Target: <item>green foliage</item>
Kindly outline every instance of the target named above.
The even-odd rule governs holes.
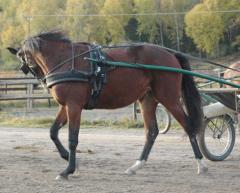
[[[127,41],[143,41],[152,42],[183,51],[187,51],[194,52],[198,49],[206,53],[215,54],[216,52],[225,54],[237,51],[240,45],[240,17],[239,12],[231,12],[227,13],[215,11],[222,10],[240,10],[240,5],[239,0],[120,0],[40,0],[0,0],[0,69],[15,69],[16,59],[4,49],[9,46],[18,47],[20,43],[26,36],[33,35],[40,32],[58,28],[66,30],[73,40],[78,41],[96,42],[102,44],[115,44]],[[139,15],[125,15],[125,13],[130,14],[141,14]]]
[[[129,20],[132,17],[126,16],[117,16],[117,17],[113,15],[114,16],[108,16],[103,18],[103,23],[104,27],[102,32],[104,38],[104,42],[109,43],[113,43],[115,44],[120,42],[124,40],[125,38],[125,31],[124,27],[128,24]],[[118,1],[114,0],[115,1],[109,0],[105,0],[103,8],[102,8],[100,13],[103,15],[109,15],[117,13],[120,14],[128,13],[132,13],[133,5],[133,1],[131,0]]]
[[[199,14],[199,12],[204,12],[208,10],[208,9],[207,5],[203,4],[198,4],[187,14],[185,19],[187,27],[186,26],[186,31],[189,36],[192,37],[198,48],[202,49],[208,53],[212,53],[215,49],[218,44],[218,43],[223,36],[224,26],[222,19],[219,15],[215,13],[211,13]]]
[[[219,10],[233,10],[240,9],[240,5],[238,0],[204,0],[203,2],[196,5],[191,11],[187,13],[185,18],[186,26],[186,32],[193,40],[197,46],[199,48],[204,51],[208,53],[213,54],[219,44],[220,40],[223,40],[225,34],[229,29],[229,27],[237,24],[236,20],[239,18],[239,14],[235,12],[231,13],[217,12]]]
[[[159,43],[166,45],[171,47],[177,44],[181,45],[181,41],[183,37],[184,31],[184,15],[166,14],[165,13],[183,12],[190,8],[196,1],[188,0],[180,0],[176,1],[172,0],[134,0],[135,4],[135,8],[137,13],[163,13],[158,15],[158,14],[146,16],[140,16],[136,18],[139,23],[138,30],[139,34],[147,34],[150,42]]]
[[[102,7],[104,2],[104,0],[68,0],[66,6],[65,12],[64,13],[68,16],[64,21],[64,29],[69,32],[70,37],[76,41],[85,41],[92,42],[96,41],[98,42],[102,42],[102,35],[101,31],[103,27],[102,18],[98,17],[94,17],[84,16],[81,15],[93,14],[97,15]],[[70,16],[72,15],[77,15],[75,16]]]

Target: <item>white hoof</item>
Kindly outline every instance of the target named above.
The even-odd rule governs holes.
[[[124,173],[130,176],[131,175],[135,175],[137,173],[129,168],[124,172]]]
[[[140,169],[145,165],[146,161],[144,160],[139,161],[141,160],[137,160],[135,164],[127,169],[125,172],[127,175],[132,175],[136,174],[136,171]]]
[[[59,175],[54,179],[57,181],[67,181],[69,179],[66,177],[64,177],[60,175]]]
[[[80,165],[79,160],[76,160],[75,169],[77,171],[81,170],[79,169]]]
[[[197,159],[198,172],[196,173],[201,174],[206,173],[208,171],[208,167],[207,166],[202,159]]]

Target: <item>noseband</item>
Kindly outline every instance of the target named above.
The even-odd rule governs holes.
[[[25,51],[24,52],[24,56],[23,58],[19,56],[17,57],[21,60],[19,69],[22,70],[23,73],[27,75],[29,72],[35,77],[39,80],[42,80],[42,76],[38,75],[37,70],[36,71],[37,66],[34,66],[29,62]]]

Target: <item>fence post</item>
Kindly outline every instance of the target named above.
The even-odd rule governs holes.
[[[33,106],[33,101],[32,97],[33,93],[33,84],[29,83],[28,85],[27,83],[27,93],[29,97],[28,96],[27,103],[27,111],[31,111]]]
[[[136,101],[133,105],[133,117],[134,121],[137,121],[137,103]]]
[[[5,84],[5,94],[7,94],[7,88],[8,88],[7,84]]]

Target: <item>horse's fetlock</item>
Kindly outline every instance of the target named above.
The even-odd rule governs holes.
[[[68,160],[69,156],[69,154],[62,154],[60,155],[61,157],[62,158],[66,160]]]

